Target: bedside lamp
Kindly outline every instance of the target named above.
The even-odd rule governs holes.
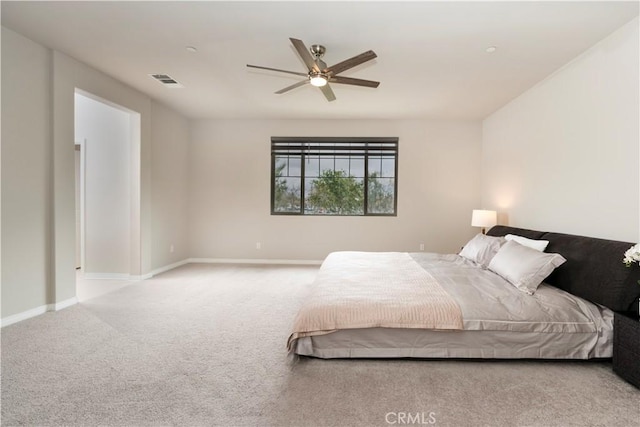
[[[472,215],[472,220],[471,225],[475,227],[481,227],[482,234],[485,234],[487,228],[494,226],[497,222],[497,212],[490,210],[473,210]]]

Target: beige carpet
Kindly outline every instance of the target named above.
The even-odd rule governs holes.
[[[610,362],[478,361],[429,360],[327,360],[305,359],[291,366],[286,359],[285,343],[293,317],[317,271],[316,267],[188,265],[55,313],[49,313],[2,329],[2,426],[34,425],[133,426],[137,425],[218,426],[342,426],[435,425],[440,426],[640,426],[640,391],[613,375]]]

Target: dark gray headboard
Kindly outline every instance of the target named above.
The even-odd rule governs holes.
[[[622,261],[624,254],[634,243],[630,243],[557,233],[536,231],[505,226],[495,226],[486,233],[492,236],[503,236],[507,234],[515,234],[534,239],[548,240],[549,244],[544,252],[559,253],[568,260],[558,268],[544,281],[547,283],[590,301],[601,304],[615,311],[629,311],[638,312],[638,299],[640,295],[640,286],[637,282],[640,278],[640,268],[637,263],[627,268]]]

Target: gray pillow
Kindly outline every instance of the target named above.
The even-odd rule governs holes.
[[[497,237],[487,236],[483,234],[478,234],[470,240],[463,248],[459,254],[461,256],[475,262],[486,269],[490,262],[505,241],[505,239],[501,237]]]
[[[559,254],[551,253],[545,253],[520,244],[513,241],[507,241],[496,254],[488,265],[488,269],[494,272],[504,278],[518,289],[530,295],[534,294],[537,288],[548,275],[556,268],[564,263],[567,260]]]

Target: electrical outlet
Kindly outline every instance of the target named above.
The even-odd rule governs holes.
[[[425,250],[425,246],[424,243],[420,243],[420,246],[419,244],[420,251],[424,251]]]
[[[169,252],[172,253],[174,253],[174,245],[172,244],[170,244]]]
[[[256,242],[256,250],[260,250],[261,248],[261,242]]]

